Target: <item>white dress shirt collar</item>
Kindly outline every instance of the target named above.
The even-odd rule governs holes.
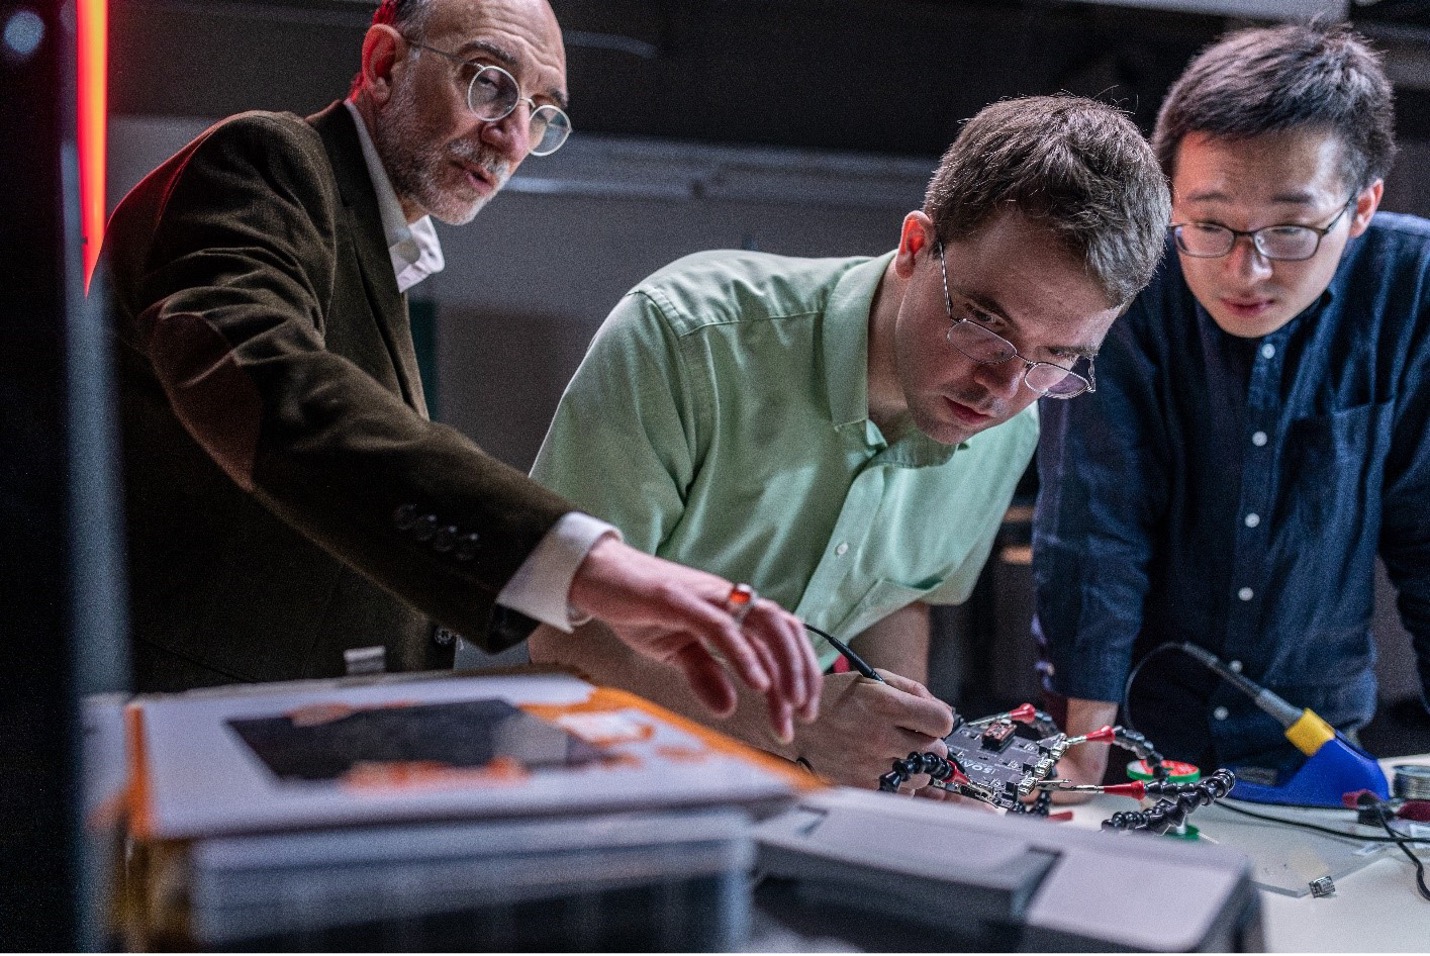
[[[377,196],[381,220],[400,292],[405,292],[432,274],[442,271],[445,262],[439,239],[430,216],[424,216],[415,223],[408,224],[398,198],[377,152],[365,123],[354,102],[349,99],[344,102],[355,122],[365,162]]]

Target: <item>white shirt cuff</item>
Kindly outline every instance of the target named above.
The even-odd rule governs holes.
[[[574,574],[596,542],[608,535],[622,536],[615,526],[583,513],[574,511],[563,515],[542,539],[497,596],[497,603],[567,633],[590,618],[575,614],[569,606],[568,598]]]

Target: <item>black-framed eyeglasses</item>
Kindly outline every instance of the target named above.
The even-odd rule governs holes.
[[[1094,365],[1091,357],[1080,357],[1074,367],[1083,366],[1085,374],[1051,363],[1029,360],[1019,354],[1012,343],[969,318],[955,318],[948,284],[944,251],[940,240],[936,240],[943,282],[947,313],[952,324],[946,334],[948,343],[975,363],[987,365],[1003,364],[1015,358],[1024,363],[1022,383],[1041,396],[1058,399],[1069,399],[1096,391]]]
[[[1189,256],[1199,258],[1218,258],[1230,254],[1240,236],[1250,237],[1255,250],[1266,259],[1278,261],[1303,261],[1311,258],[1316,254],[1323,239],[1355,204],[1356,196],[1352,197],[1324,227],[1293,224],[1272,225],[1249,231],[1235,230],[1217,223],[1197,222],[1173,224],[1169,227],[1179,250]]]
[[[535,103],[530,97],[524,97],[515,78],[502,67],[466,59],[404,36],[404,40],[411,46],[434,53],[475,72],[467,85],[467,106],[477,118],[487,122],[497,122],[509,116],[522,101],[529,106],[528,131],[529,142],[534,144],[530,149],[531,155],[546,156],[557,151],[571,134],[571,122],[566,113],[555,105]]]

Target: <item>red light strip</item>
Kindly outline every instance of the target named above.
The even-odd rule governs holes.
[[[78,121],[77,138],[79,158],[84,277],[86,293],[100,250],[106,221],[107,81],[107,0],[76,0]]]

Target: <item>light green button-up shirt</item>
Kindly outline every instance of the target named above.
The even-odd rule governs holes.
[[[757,253],[721,251],[688,256],[657,272],[625,296],[602,326],[564,395],[533,469],[532,476],[622,530],[630,545],[750,585],[811,623],[847,640],[910,602],[959,603],[969,597],[1010,500],[1037,442],[1035,406],[954,450],[913,430],[890,446],[868,416],[867,354],[869,314],[876,289],[893,254],[873,259],[796,259]],[[837,654],[816,638],[821,664],[827,667]]]

